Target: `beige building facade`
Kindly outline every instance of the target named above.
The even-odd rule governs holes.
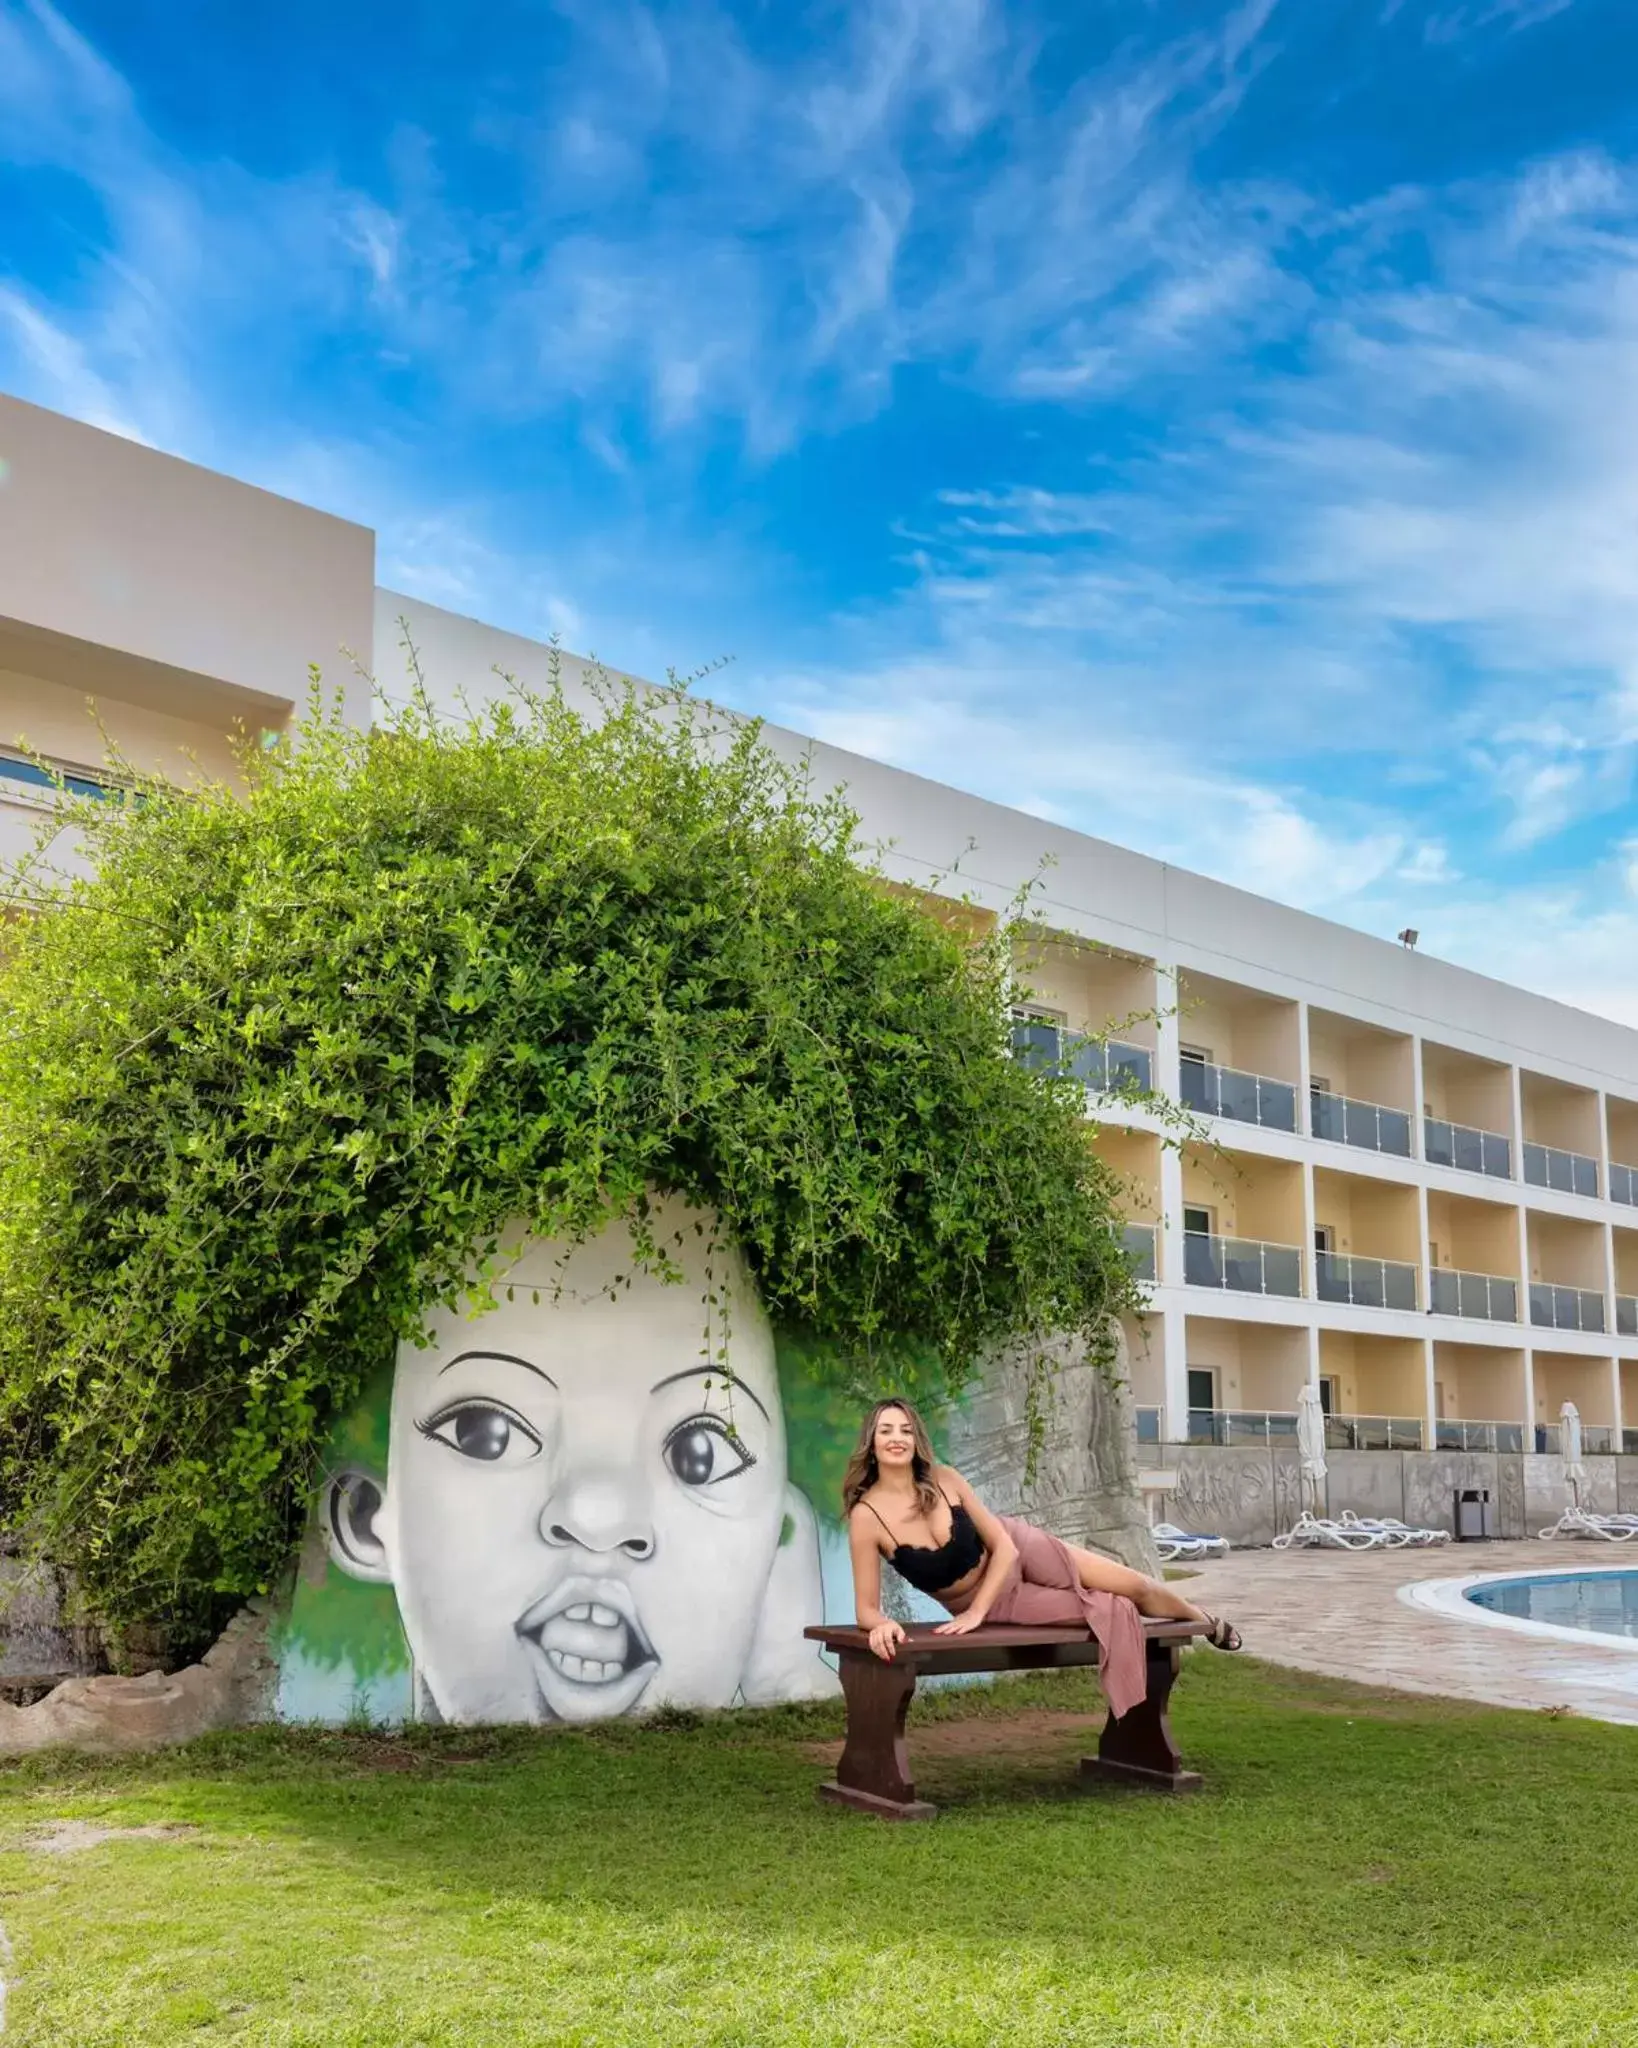
[[[1142,1435],[1156,1444],[1263,1448],[1287,1442],[1300,1387],[1319,1385],[1338,1452],[1551,1454],[1561,1402],[1577,1402],[1594,1455],[1638,1450],[1638,1033],[1602,1018],[863,758],[774,729],[771,743],[847,789],[897,881],[926,891],[960,858],[963,889],[997,914],[1035,877],[1037,933],[1019,962],[1015,1039],[1021,1057],[1064,1062],[1085,1079],[1096,1142],[1128,1189],[1128,1243],[1147,1278],[1148,1312],[1127,1331]],[[437,692],[485,694],[498,670],[544,682],[549,648],[376,587],[370,531],[0,396],[0,854],[20,850],[53,797],[32,755],[91,783],[110,777],[102,732],[143,772],[233,776],[235,736],[283,731],[297,715],[315,665],[354,723],[370,718],[369,671],[392,660],[404,619]],[[1167,1116],[1119,1094],[1123,1074],[1177,1105]]]

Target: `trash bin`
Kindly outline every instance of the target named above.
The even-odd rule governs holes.
[[[1454,1528],[1456,1541],[1491,1540],[1496,1535],[1495,1516],[1489,1489],[1466,1489],[1456,1492],[1454,1513]]]

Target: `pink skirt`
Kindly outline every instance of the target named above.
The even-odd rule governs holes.
[[[1099,1646],[1098,1675],[1112,1715],[1119,1719],[1147,1695],[1145,1634],[1138,1608],[1128,1597],[1082,1587],[1071,1551],[1061,1539],[1022,1520],[1005,1516],[998,1518],[1016,1546],[1017,1556],[986,1618],[989,1622],[1034,1626],[1084,1624]]]

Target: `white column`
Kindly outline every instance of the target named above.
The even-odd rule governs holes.
[[[1298,1020],[1298,1094],[1295,1123],[1298,1134],[1311,1134],[1311,1067],[1309,1033],[1309,1005],[1300,999],[1297,1004]]]
[[[1596,1151],[1599,1179],[1599,1195],[1606,1201],[1610,1199],[1610,1152],[1608,1136],[1607,1098],[1604,1091],[1600,1090],[1597,1095],[1598,1111],[1598,1142]]]
[[[1437,1448],[1436,1427],[1435,1370],[1434,1339],[1426,1335],[1422,1340],[1424,1351],[1425,1384],[1424,1405],[1424,1447],[1430,1451]]]
[[[1527,1340],[1524,1355],[1524,1390],[1525,1424],[1524,1449],[1526,1454],[1534,1454],[1536,1441],[1534,1432],[1536,1424],[1533,1355],[1533,1351]]]
[[[1529,1293],[1531,1277],[1528,1224],[1528,1213],[1522,1205],[1517,1210],[1520,1278],[1518,1303],[1524,1347],[1525,1411],[1525,1449],[1527,1453],[1534,1452],[1534,1429],[1536,1421]],[[1517,1097],[1517,1071],[1515,1067],[1515,1101]]]
[[[1167,1304],[1162,1317],[1162,1329],[1165,1412],[1163,1419],[1163,1438],[1169,1442],[1182,1442],[1187,1440],[1187,1349],[1186,1312],[1179,1301]]]
[[[1420,1240],[1419,1249],[1419,1262],[1421,1273],[1421,1306],[1425,1314],[1431,1311],[1433,1299],[1431,1249],[1428,1190],[1424,1183],[1417,1186]]]
[[[1609,1360],[1612,1379],[1612,1399],[1611,1410],[1613,1422],[1613,1441],[1616,1454],[1621,1453],[1623,1446],[1623,1430],[1625,1426],[1622,1408],[1622,1393],[1620,1359],[1617,1355]]]
[[[1513,1129],[1510,1142],[1510,1161],[1513,1179],[1520,1183],[1523,1178],[1524,1127],[1522,1105],[1522,1087],[1520,1071],[1516,1064],[1509,1068],[1511,1091]]]
[[[1412,1157],[1421,1161],[1425,1156],[1424,1088],[1423,1049],[1420,1034],[1412,1037],[1413,1080]],[[1425,1205],[1424,1200],[1424,1243],[1426,1238]]]

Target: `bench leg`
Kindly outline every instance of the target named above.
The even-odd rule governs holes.
[[[1147,1696],[1120,1719],[1109,1718],[1102,1732],[1097,1756],[1082,1759],[1082,1775],[1170,1791],[1196,1790],[1202,1781],[1198,1773],[1186,1771],[1171,1732],[1167,1712],[1168,1699],[1181,1664],[1178,1644],[1152,1641],[1147,1646]]]
[[[841,1651],[840,1674],[846,1705],[846,1739],[834,1782],[819,1786],[819,1797],[882,1817],[900,1819],[931,1819],[937,1811],[931,1804],[917,1800],[910,1776],[904,1735],[907,1710],[917,1682],[913,1669],[885,1663],[869,1652]]]

